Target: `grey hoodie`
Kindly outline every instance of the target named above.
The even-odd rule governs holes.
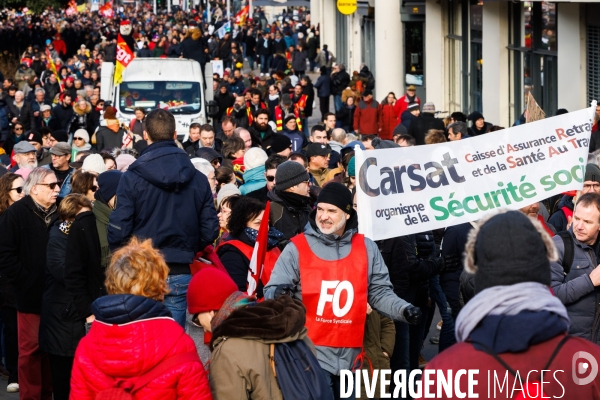
[[[369,239],[365,237],[368,261],[368,302],[372,308],[385,316],[401,322],[407,322],[403,316],[404,310],[409,304],[394,294],[388,271],[376,244]],[[355,214],[349,219],[344,232],[342,236],[322,234],[315,225],[315,211],[313,211],[307,224],[304,233],[311,249],[318,257],[327,260],[334,260],[346,257],[351,252],[351,242],[353,235],[357,233],[357,219]],[[302,301],[302,291],[298,261],[298,251],[294,244],[290,242],[283,251],[276,264],[269,281],[264,290],[265,299],[273,299],[277,285],[296,285],[296,292],[293,296]],[[322,368],[335,375],[339,375],[341,369],[351,369],[354,361],[360,352],[361,348],[339,348],[316,346],[317,352],[317,358]]]

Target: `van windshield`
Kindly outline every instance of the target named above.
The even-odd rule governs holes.
[[[118,102],[121,113],[128,114],[134,114],[134,109],[140,107],[148,111],[159,108],[168,110],[174,114],[194,114],[199,112],[201,107],[201,96],[199,83],[195,82],[159,82],[121,82]]]

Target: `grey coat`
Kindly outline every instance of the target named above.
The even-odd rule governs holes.
[[[368,302],[372,308],[385,316],[401,322],[406,322],[403,313],[405,309],[409,304],[394,294],[388,271],[376,244],[369,239],[365,237],[368,261]],[[349,220],[342,236],[322,234],[316,227],[314,220],[314,210],[310,217],[310,222],[306,225],[304,233],[310,247],[318,257],[327,260],[334,260],[346,257],[351,252],[351,242],[353,235],[357,233],[356,214]],[[286,284],[296,285],[295,298],[302,300],[302,291],[298,261],[298,251],[294,244],[290,243],[284,249],[275,266],[269,281],[264,290],[265,299],[273,299],[276,286]],[[361,348],[337,348],[317,346],[317,358],[322,368],[333,374],[339,375],[341,369],[351,369],[354,360],[360,352]]]
[[[597,249],[598,245],[591,247],[580,242],[574,238],[574,257],[570,272],[565,277],[562,263],[564,252],[564,243],[562,238],[554,235],[553,240],[559,255],[559,261],[551,263],[551,283],[554,293],[566,307],[571,322],[569,333],[586,339],[600,345],[599,325],[600,303],[600,288],[595,288],[589,276],[592,271],[598,264]]]

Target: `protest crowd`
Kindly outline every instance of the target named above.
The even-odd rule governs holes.
[[[148,7],[106,10],[112,17],[96,12],[66,13],[48,10],[43,15],[0,13],[0,51],[19,58],[17,71],[3,71],[0,99],[0,320],[2,324],[2,374],[7,377],[7,392],[20,392],[20,399],[318,399],[367,398],[364,392],[341,396],[341,370],[440,370],[476,368],[501,372],[548,368],[571,371],[571,354],[582,350],[600,359],[600,266],[600,149],[595,123],[581,190],[557,195],[515,211],[501,212],[479,221],[375,241],[359,234],[355,151],[430,145],[493,134],[505,128],[487,122],[481,113],[454,113],[438,119],[435,105],[417,97],[414,85],[398,97],[393,92],[373,97],[375,78],[367,66],[350,73],[319,40],[319,28],[310,24],[310,10],[296,9],[269,24],[260,7],[253,10],[253,18],[227,22],[225,4],[214,2],[211,9],[152,13]],[[175,118],[168,110],[137,108],[132,121],[118,121],[116,108],[100,95],[102,64],[115,62],[119,34],[137,57],[188,58],[199,62],[203,69],[212,60],[223,60],[224,75],[214,75],[214,96],[218,109],[210,124],[191,123],[186,141],[178,141]],[[568,398],[600,398],[600,384],[581,386],[563,383]],[[437,325],[440,334],[431,341],[440,348],[438,357],[428,361],[420,354],[431,325]],[[546,394],[561,393],[556,383],[544,388]],[[343,322],[332,326],[327,320],[342,316]],[[302,359],[304,369],[288,359]],[[527,111],[516,124],[526,124]]]

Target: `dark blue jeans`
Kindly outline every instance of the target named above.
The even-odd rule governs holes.
[[[178,323],[185,329],[186,314],[187,308],[187,292],[191,276],[190,274],[181,274],[179,275],[169,275],[167,278],[167,283],[169,286],[170,292],[164,297],[164,303],[171,313],[174,320]]]
[[[272,58],[272,56],[270,55],[262,55],[260,56],[261,64],[261,73],[268,73]]]
[[[443,323],[440,334],[439,347],[439,353],[456,343],[455,335],[454,319],[451,313],[451,310],[439,282],[439,276],[437,275],[429,279],[430,295],[432,299],[438,306]]]

